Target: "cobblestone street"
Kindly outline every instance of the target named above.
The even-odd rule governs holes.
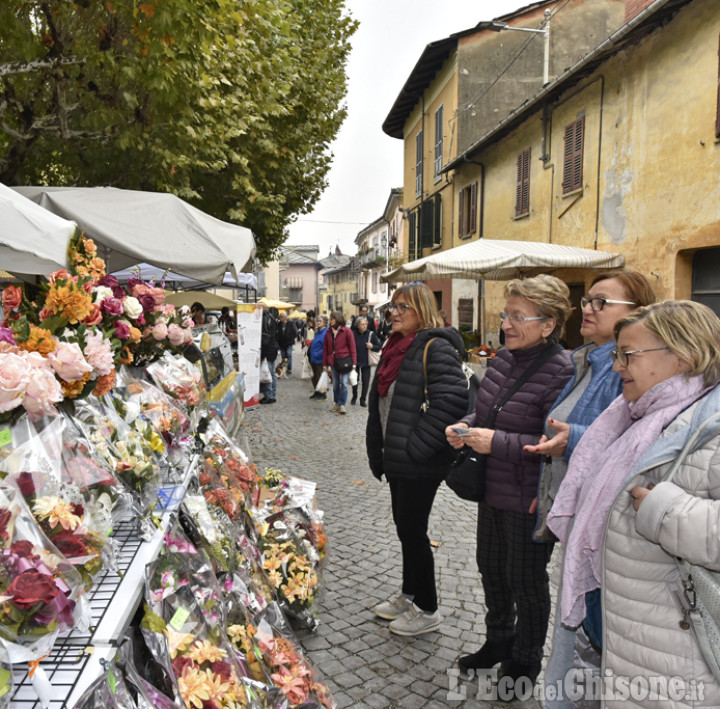
[[[388,622],[374,617],[371,606],[400,592],[400,551],[391,518],[389,488],[370,475],[365,452],[366,409],[348,404],[347,416],[330,413],[331,394],[326,402],[309,401],[310,383],[300,379],[302,357],[296,348],[294,375],[277,383],[277,403],[246,412],[243,430],[258,468],[277,467],[290,474],[316,482],[318,506],[324,511],[329,553],[323,575],[326,589],[317,606],[320,625],[315,634],[300,638],[312,663],[323,674],[340,707],[484,707],[509,706],[484,695],[486,683],[461,678],[455,668],[458,655],[476,651],[484,640],[482,591],[475,563],[475,506],[456,497],[444,484],[440,488],[430,521],[430,537],[436,544],[435,559],[440,611],[444,621],[440,630],[414,638],[397,637],[388,630]],[[539,707],[532,699],[511,706]]]

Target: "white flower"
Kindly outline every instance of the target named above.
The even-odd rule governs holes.
[[[123,301],[123,305],[125,314],[130,318],[134,320],[138,318],[140,314],[142,314],[143,310],[142,306],[137,298],[131,296],[127,296]]]
[[[113,298],[114,296],[113,290],[111,288],[104,286],[97,286],[92,289],[92,291],[94,298],[94,303],[101,303],[104,299],[109,298]]]

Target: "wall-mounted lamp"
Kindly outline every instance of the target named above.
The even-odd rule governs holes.
[[[550,20],[551,12],[548,8],[544,14],[543,28],[537,29],[512,26],[504,22],[493,21],[481,22],[475,28],[480,30],[484,29],[495,32],[499,32],[507,30],[534,33],[544,35],[544,51],[543,74],[543,85],[547,85],[549,82],[550,29]]]

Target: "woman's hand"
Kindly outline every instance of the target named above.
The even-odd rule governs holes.
[[[448,442],[454,449],[459,450],[465,445],[466,436],[459,433],[452,429],[463,429],[468,430],[469,428],[467,424],[463,422],[459,422],[445,428],[445,434]]]
[[[544,434],[536,445],[526,445],[523,449],[527,452],[556,457],[560,457],[564,455],[569,440],[570,424],[551,419],[547,419],[550,427],[559,432],[549,440]]]
[[[633,506],[636,513],[637,513],[642,503],[645,498],[653,488],[655,486],[653,484],[649,484],[648,487],[636,486],[631,489],[630,493],[634,499],[633,500]]]
[[[491,454],[492,441],[495,434],[495,429],[479,428],[472,428],[467,436],[462,437],[464,443],[470,447],[476,452],[480,454]]]
[[[368,350],[372,350],[373,348],[373,344],[371,342],[367,342],[366,345],[366,346]]]

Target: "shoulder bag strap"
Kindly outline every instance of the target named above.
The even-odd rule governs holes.
[[[560,345],[555,344],[539,355],[535,358],[498,403],[495,404],[490,411],[484,425],[485,428],[493,428],[497,416],[507,402],[536,371],[562,349]]]
[[[431,343],[437,339],[437,337],[432,337],[426,344],[423,355],[423,382],[424,402],[421,407],[423,412],[429,408],[429,396],[427,386],[427,363],[428,351]]]

